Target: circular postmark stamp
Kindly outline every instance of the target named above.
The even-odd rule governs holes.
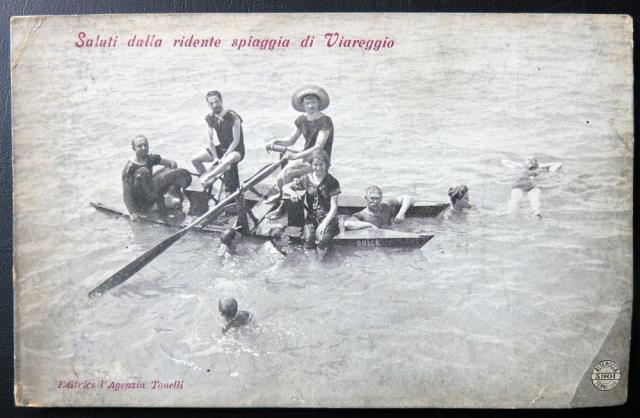
[[[621,376],[620,367],[613,361],[609,360],[605,360],[598,363],[594,368],[591,375],[592,382],[595,388],[602,391],[608,391],[613,389],[619,382]]]

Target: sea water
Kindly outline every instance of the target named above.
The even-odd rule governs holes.
[[[88,51],[72,54],[56,45],[16,71],[14,80],[23,90],[14,104],[15,166],[16,347],[23,370],[38,370],[54,385],[62,378],[185,381],[185,397],[171,405],[444,405],[484,405],[539,406],[570,403],[577,384],[623,306],[631,297],[631,64],[624,31],[604,34],[612,29],[588,17],[564,26],[545,25],[545,36],[516,19],[475,26],[476,36],[469,38],[469,18],[460,16],[454,25],[434,26],[429,38],[398,42],[391,53],[335,50],[332,60],[319,60],[312,52],[230,53],[210,57],[194,51],[168,52]],[[95,201],[122,208],[121,171],[131,153],[130,138],[141,133],[149,137],[151,150],[190,168],[189,157],[205,147],[206,90],[220,89],[227,107],[242,115],[247,154],[239,170],[244,179],[278,156],[264,152],[265,140],[292,132],[297,114],[290,106],[290,93],[305,83],[319,83],[329,92],[335,132],[331,173],[339,180],[343,194],[362,195],[366,186],[377,183],[387,196],[410,194],[417,198],[446,202],[448,186],[466,183],[475,208],[463,216],[407,220],[401,229],[435,234],[422,249],[411,252],[379,249],[339,252],[322,265],[297,254],[278,266],[256,244],[246,243],[248,255],[217,259],[218,238],[196,233],[187,235],[125,283],[99,298],[88,299],[88,291],[173,231],[160,226],[137,224],[96,212],[88,203]],[[515,174],[501,166],[500,159],[521,160],[534,153],[541,163],[563,161],[563,169],[542,179],[542,219],[533,218],[525,198],[517,215],[504,214]],[[216,300],[230,295],[255,316],[250,327],[222,334]],[[150,391],[145,398],[147,404],[166,404],[166,394]],[[65,66],[49,66],[46,57],[65,52]],[[103,395],[87,395],[88,402],[100,403]]]

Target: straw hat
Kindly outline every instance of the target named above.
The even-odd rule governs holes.
[[[292,97],[292,105],[294,109],[300,112],[305,112],[303,104],[303,98],[308,95],[314,95],[318,97],[320,102],[319,107],[320,112],[325,109],[329,106],[330,100],[327,92],[322,88],[318,86],[314,85],[305,85],[295,91]]]

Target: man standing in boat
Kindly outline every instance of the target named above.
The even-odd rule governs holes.
[[[209,91],[206,95],[206,101],[212,112],[205,117],[208,127],[207,135],[208,139],[208,144],[205,150],[193,156],[191,160],[193,165],[201,176],[201,183],[206,187],[210,185],[220,176],[226,173],[224,181],[227,192],[234,192],[239,186],[237,165],[244,157],[245,151],[241,117],[236,112],[224,108],[221,93],[217,91]],[[214,162],[207,173],[203,162]]]
[[[408,209],[413,205],[414,201],[413,197],[406,195],[395,198],[383,199],[382,189],[374,185],[369,187],[365,191],[365,198],[367,207],[348,218],[344,222],[345,229],[350,230],[369,228],[377,229],[386,227],[391,225],[393,221],[398,222],[402,222]]]
[[[339,227],[337,214],[338,210],[338,196],[341,192],[339,182],[328,173],[329,165],[329,157],[324,150],[313,152],[311,161],[312,172],[297,178],[292,182],[283,186],[283,192],[289,196],[292,202],[298,202],[301,198],[298,193],[304,192],[304,204],[307,213],[305,218],[303,230],[305,250],[317,249],[319,260],[323,259],[330,242],[339,232]]]
[[[312,85],[302,87],[295,91],[292,97],[292,105],[295,110],[305,113],[295,120],[295,129],[288,137],[270,140],[266,145],[268,151],[275,145],[288,147],[295,144],[302,135],[305,140],[304,149],[300,152],[287,151],[289,165],[282,170],[278,176],[276,184],[278,192],[270,201],[274,202],[281,197],[283,185],[289,183],[294,179],[312,172],[311,161],[313,153],[322,150],[327,154],[328,159],[327,163],[330,164],[334,133],[332,119],[321,111],[329,106],[330,100],[328,94],[322,87]],[[269,215],[269,219],[275,219],[282,216],[286,213],[286,200],[281,200],[278,208]]]
[[[166,221],[166,213],[165,194],[168,194],[172,206],[179,206],[184,197],[183,190],[191,184],[191,175],[187,170],[178,168],[175,161],[163,158],[157,154],[149,154],[149,144],[147,138],[142,135],[135,136],[131,143],[134,155],[125,165],[122,175],[124,202],[133,220],[137,220],[139,216],[149,212],[155,204],[162,219]],[[166,167],[154,173],[153,169],[157,164]]]

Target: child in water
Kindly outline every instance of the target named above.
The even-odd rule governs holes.
[[[242,310],[238,311],[238,302],[233,298],[229,297],[219,298],[218,307],[221,315],[226,322],[222,328],[222,332],[225,333],[231,328],[238,328],[247,324],[251,321],[253,316],[250,312]]]

